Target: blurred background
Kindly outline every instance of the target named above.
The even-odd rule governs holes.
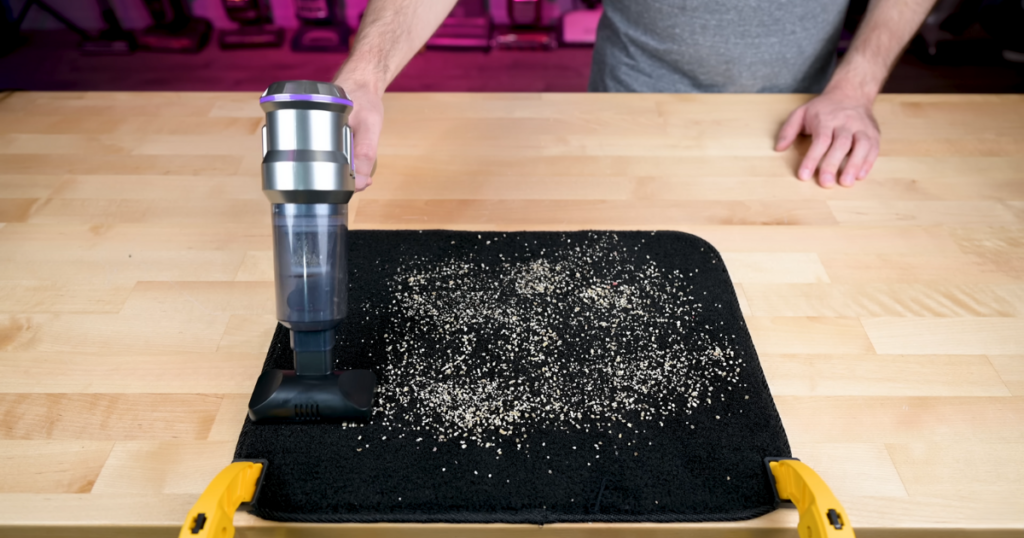
[[[367,0],[0,0],[0,90],[105,90],[262,91],[271,80],[296,79],[330,80],[344,59]],[[390,91],[586,91],[596,27],[601,14],[600,0],[462,0],[431,40],[392,85]],[[885,88],[886,92],[1019,93],[1024,89],[1024,0],[940,0],[899,62]],[[844,54],[865,10],[868,0],[852,0],[837,53]]]

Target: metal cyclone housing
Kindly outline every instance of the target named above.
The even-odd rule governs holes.
[[[330,83],[311,81],[286,81],[272,84],[261,97],[260,104],[266,115],[266,123],[263,128],[262,188],[267,198],[274,204],[347,204],[355,190],[355,178],[352,166],[352,133],[346,122],[353,106],[342,88]]]

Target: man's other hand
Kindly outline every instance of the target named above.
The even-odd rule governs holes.
[[[812,179],[817,171],[818,181],[822,187],[829,188],[838,183],[843,186],[851,186],[868,175],[879,153],[880,130],[871,110],[871,100],[849,96],[837,91],[827,91],[792,112],[779,131],[775,151],[783,151],[789,148],[800,134],[810,135],[812,139],[811,145],[797,172],[798,178],[805,181]]]
[[[353,133],[354,163],[356,191],[361,191],[372,184],[372,174],[376,162],[378,143],[382,129],[384,113],[381,95],[366,85],[356,82],[349,82],[341,79],[337,82],[345,91],[354,104],[353,109],[349,117],[349,125]]]

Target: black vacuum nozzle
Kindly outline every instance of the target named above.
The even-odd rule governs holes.
[[[349,370],[320,375],[298,375],[293,371],[271,369],[263,372],[257,382],[249,403],[249,417],[255,421],[332,421],[365,421],[370,419],[376,381],[376,375],[370,370]]]

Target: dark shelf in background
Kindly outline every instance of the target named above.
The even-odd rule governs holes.
[[[263,91],[270,81],[290,79],[331,79],[345,57],[344,53],[295,53],[287,48],[273,49],[223,50],[213,45],[194,55],[142,52],[129,56],[83,56],[77,50],[79,37],[70,31],[31,32],[28,43],[0,60],[0,89],[51,90],[190,91]],[[585,92],[590,69],[591,49],[574,47],[548,51],[512,51],[496,50],[492,52],[428,50],[416,56],[391,87],[392,91],[541,92]],[[899,62],[885,88],[886,92],[909,93],[1019,93],[1024,91],[1024,66],[1004,61],[984,43],[965,44],[964,54],[950,56],[950,65],[937,65],[922,60],[922,55],[912,47]]]

